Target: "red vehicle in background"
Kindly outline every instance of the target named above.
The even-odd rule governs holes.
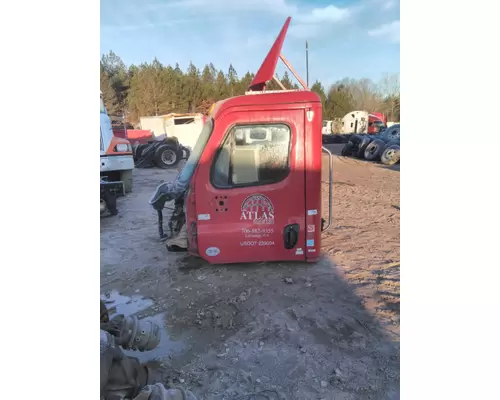
[[[112,118],[112,128],[114,136],[122,138],[127,139],[133,144],[138,143],[147,143],[148,140],[154,139],[150,130],[146,130],[134,129],[133,125],[127,122],[125,123],[123,122],[123,118]]]
[[[383,130],[387,128],[387,123],[385,115],[382,113],[375,112],[368,115],[368,126],[367,133],[370,134],[377,134]]]

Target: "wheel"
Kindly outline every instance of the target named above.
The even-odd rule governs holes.
[[[140,159],[141,158],[144,151],[148,146],[147,144],[139,144],[136,149],[134,154],[134,158],[136,161]]]
[[[347,142],[344,147],[343,147],[341,151],[341,155],[345,157],[352,155],[352,150],[353,146],[352,142]]]
[[[393,144],[397,142],[399,142],[399,138],[395,138],[390,136],[388,137],[380,135],[376,135],[378,136],[376,138],[381,140],[383,141],[387,144],[391,143]]]
[[[357,154],[359,147],[359,146],[363,140],[363,136],[359,134],[357,134],[352,136],[351,137],[349,141],[351,143],[352,143],[351,155],[357,155]]]
[[[374,161],[379,159],[384,148],[385,144],[385,142],[380,139],[375,139],[370,143],[369,143],[365,150],[364,155],[366,160],[370,161]]]
[[[335,142],[335,138],[334,135],[329,134],[325,134],[323,135],[322,136],[322,142],[325,144],[331,144]]]
[[[184,148],[183,151],[183,159],[187,160],[187,158],[188,160],[191,154],[191,150],[188,148]]]
[[[358,150],[356,156],[361,159],[364,158],[364,152],[366,148],[368,145],[372,140],[373,139],[368,136],[363,136],[361,140],[358,145]]]
[[[385,150],[386,149],[390,146],[395,145],[400,146],[400,141],[398,140],[387,141],[386,139],[385,143],[386,143],[382,152],[382,154]]]
[[[380,136],[390,141],[397,140],[399,140],[400,136],[400,124],[396,124],[386,129],[382,132]]]
[[[354,146],[358,146],[361,141],[363,140],[363,136],[358,134],[355,134],[357,135],[353,135],[350,139],[350,142],[352,142]]]
[[[342,137],[343,136],[338,134],[334,134],[333,133],[331,142],[337,144],[347,143],[348,141],[344,140],[346,139]]]
[[[109,313],[103,301],[101,299],[100,304],[100,321],[101,323],[105,323],[109,322]]]
[[[159,146],[155,153],[154,158],[155,163],[157,167],[165,169],[175,167],[178,163],[182,157],[180,157],[178,149],[168,144],[163,145]]]
[[[396,163],[400,160],[400,146],[395,144],[392,145],[388,146],[387,146],[383,152],[381,156],[381,162],[386,165],[392,165]]]
[[[120,175],[120,180],[123,182],[124,188],[125,193],[129,193],[132,192],[133,187],[132,170],[125,170],[127,171],[122,171]]]

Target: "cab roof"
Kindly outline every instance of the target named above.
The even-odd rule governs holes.
[[[282,90],[278,91],[250,92],[245,95],[232,97],[218,102],[210,114],[213,118],[217,118],[219,116],[226,110],[233,107],[260,106],[283,104],[301,104],[320,103],[321,100],[318,94],[309,90]]]

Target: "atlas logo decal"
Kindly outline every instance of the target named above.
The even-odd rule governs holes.
[[[270,199],[264,195],[260,194],[248,196],[243,202],[241,208],[240,221],[251,221],[255,224],[261,225],[264,224],[274,224],[274,218],[275,214],[274,207]]]

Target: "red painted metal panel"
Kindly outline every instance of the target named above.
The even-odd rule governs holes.
[[[266,82],[270,81],[273,78],[276,67],[281,51],[290,22],[291,18],[292,17],[288,17],[277,38],[263,62],[261,66],[249,86],[249,90],[256,91],[262,90],[265,86]]]

